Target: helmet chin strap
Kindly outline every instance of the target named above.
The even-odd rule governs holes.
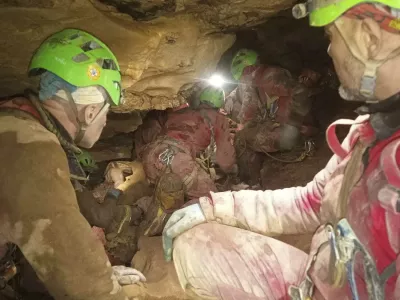
[[[341,35],[350,51],[354,57],[362,63],[365,67],[363,75],[361,79],[360,90],[359,89],[360,94],[365,100],[368,103],[377,103],[378,101],[375,96],[376,85],[377,75],[377,70],[387,61],[391,59],[400,54],[400,48],[393,51],[384,59],[380,60],[370,60],[362,56],[360,52],[354,42],[350,42],[349,34],[346,34],[346,31],[343,25],[343,20],[338,19],[333,23]],[[345,96],[348,96],[343,88],[339,92]],[[347,97],[347,99],[352,100],[356,100],[355,97]]]
[[[78,113],[78,109],[76,104],[74,100],[71,92],[67,89],[63,89],[66,95],[68,100],[71,104],[72,109],[73,109],[75,116],[75,121],[77,122],[78,126],[78,131],[76,136],[74,140],[75,143],[78,144],[81,142],[85,134],[86,130],[88,126],[83,122],[79,120]]]
[[[100,116],[107,112],[110,105],[107,101],[105,103],[101,110],[98,113],[92,120],[88,125],[84,122],[79,120],[78,113],[78,109],[76,104],[70,91],[66,89],[63,89],[67,97],[69,102],[70,102],[75,115],[75,119],[78,126],[78,130],[76,136],[74,140],[75,144],[79,145],[79,144],[83,139],[86,133],[87,128],[92,124],[96,122]]]
[[[74,140],[74,141],[78,146],[80,142],[81,142],[85,135],[86,131],[86,130],[88,126],[85,125],[81,123],[78,126],[78,132]]]

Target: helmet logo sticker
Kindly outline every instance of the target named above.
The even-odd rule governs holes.
[[[64,65],[66,65],[66,62],[64,58],[55,57],[55,60]]]
[[[100,77],[100,72],[101,74],[100,67],[99,67],[95,65],[89,65],[87,72],[88,77],[92,80],[98,80]]]

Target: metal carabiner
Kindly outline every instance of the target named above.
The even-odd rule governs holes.
[[[345,279],[345,265],[342,259],[339,245],[334,227],[330,224],[326,224],[326,230],[328,234],[328,239],[331,252],[329,264],[329,280],[331,284],[335,287],[340,287],[344,285]]]
[[[269,112],[269,118],[274,119],[275,119],[276,114],[279,108],[278,100],[277,102],[276,100],[271,104]]]
[[[159,161],[160,161],[164,164],[168,166],[170,166],[171,165],[174,158],[175,154],[173,150],[169,148],[168,148],[163,151],[163,152],[159,154]]]
[[[314,151],[316,147],[315,142],[313,140],[309,139],[305,141],[305,152],[306,156],[311,156]]]

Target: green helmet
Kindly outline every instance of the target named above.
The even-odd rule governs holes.
[[[90,154],[90,153],[81,149],[81,153],[79,154],[77,154],[77,158],[81,166],[85,171],[89,171],[90,172],[95,170],[98,168],[96,162]]]
[[[223,107],[225,99],[224,92],[222,88],[215,87],[211,86],[209,86],[204,89],[201,93],[199,99],[200,99],[200,103],[205,103],[212,106],[216,108],[220,108]]]
[[[244,69],[248,66],[250,66],[256,64],[258,58],[258,54],[255,51],[247,49],[242,49],[237,52],[232,61],[231,67],[231,71],[232,75],[235,80],[239,80],[242,75]]]
[[[113,105],[119,105],[121,100],[121,79],[120,68],[116,58],[112,52],[105,44],[95,37],[88,33],[81,30],[73,29],[66,29],[54,34],[44,41],[34,54],[29,67],[29,73],[36,76],[45,70],[52,72],[72,85],[79,87],[85,87],[98,85],[103,87],[107,92]]]
[[[396,0],[333,0],[329,1],[319,0],[308,0],[307,2],[302,4],[298,4],[293,7],[293,16],[296,18],[301,18],[306,17],[308,14],[311,27],[312,26],[319,27],[328,25],[334,21],[342,15],[348,10],[357,5],[367,3],[377,3],[395,8],[400,9],[400,1]]]

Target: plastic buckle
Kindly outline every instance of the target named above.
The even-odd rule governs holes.
[[[361,86],[360,90],[361,94],[368,98],[372,97],[376,86],[376,76],[365,76],[365,74],[362,78],[361,82]],[[374,100],[373,102],[375,102]]]

